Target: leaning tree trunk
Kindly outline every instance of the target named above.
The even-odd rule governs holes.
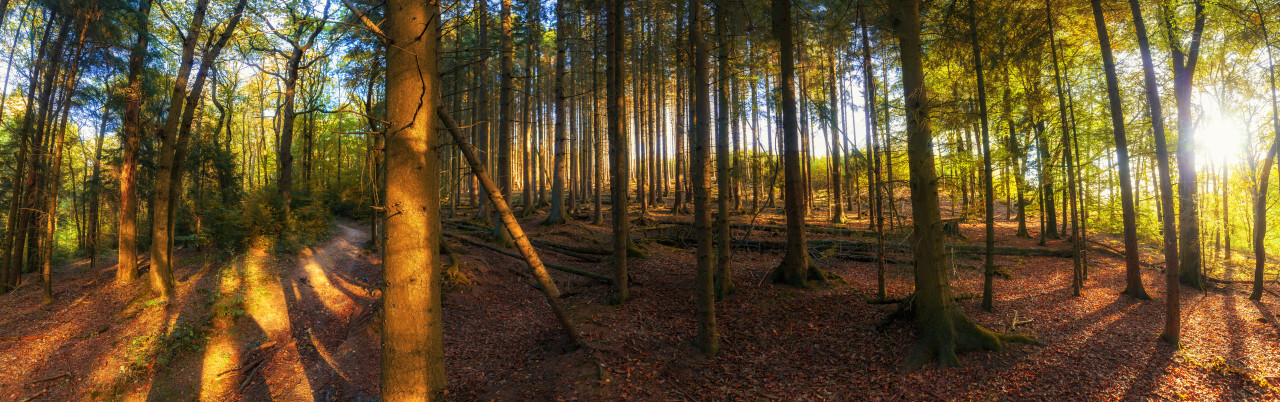
[[[894,3],[897,14],[893,25],[899,39],[907,125],[908,162],[910,171],[912,211],[915,235],[914,261],[916,290],[913,305],[918,334],[917,343],[907,362],[908,369],[915,369],[936,358],[944,366],[960,365],[956,353],[972,350],[1000,350],[1009,342],[1035,343],[1035,339],[1028,336],[999,334],[986,329],[969,319],[954,299],[946,270],[940,209],[938,199],[938,182],[934,163],[933,142],[924,83],[919,5],[917,0],[906,0]]]
[[[1178,246],[1179,240],[1172,217],[1174,209],[1172,183],[1161,102],[1148,38],[1140,6],[1137,0],[1129,0],[1142,59],[1149,112],[1155,141],[1157,167],[1159,172],[1161,207],[1165,215],[1162,220],[1162,230],[1164,241],[1164,254],[1167,270],[1172,275],[1179,273]],[[1178,334],[1180,307],[1176,301],[1179,290],[1175,276],[1170,276],[1167,285],[1166,333]],[[1130,264],[1127,268],[1126,280],[1128,284],[1125,293],[1137,298],[1149,299],[1141,282],[1141,276],[1136,264]]]
[[[150,205],[152,217],[151,222],[151,266],[150,270],[151,288],[162,300],[171,299],[174,286],[171,257],[168,240],[172,235],[169,220],[170,188],[175,185],[172,181],[172,176],[176,139],[186,96],[188,81],[194,60],[194,51],[198,41],[197,33],[201,31],[209,0],[200,0],[197,4],[192,18],[192,22],[185,40],[165,123],[158,135],[161,142],[156,164],[153,198]]]
[[[1109,113],[1111,118],[1116,152],[1123,217],[1127,285],[1125,293],[1137,298],[1149,298],[1141,283],[1139,263],[1140,252],[1137,241],[1136,217],[1133,192],[1129,166],[1129,155],[1124,124],[1125,115],[1122,110],[1123,101],[1120,96],[1115,64],[1111,49],[1110,41],[1102,11],[1100,0],[1091,0],[1096,29],[1103,59],[1109,99]]]

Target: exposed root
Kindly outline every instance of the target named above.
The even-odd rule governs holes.
[[[956,354],[975,351],[1001,351],[1010,344],[1018,343],[1038,345],[1042,344],[1034,336],[1018,334],[1003,334],[989,330],[974,322],[966,315],[958,305],[953,305],[939,314],[927,317],[916,316],[916,324],[920,332],[916,345],[907,359],[904,367],[905,371],[913,371],[936,359],[942,367],[952,367],[961,365]]]

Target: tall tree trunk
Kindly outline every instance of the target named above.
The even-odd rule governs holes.
[[[775,283],[783,283],[798,287],[806,287],[809,280],[825,281],[827,275],[811,264],[805,239],[806,191],[801,162],[800,136],[797,118],[797,100],[795,86],[795,49],[792,31],[792,0],[772,0],[773,34],[779,42],[780,54],[780,78],[778,84],[784,141],[785,185],[784,201],[787,226],[786,249],[782,262],[769,275]]]
[[[718,51],[717,66],[717,81],[716,152],[717,212],[715,222],[716,251],[715,274],[715,299],[722,299],[730,294],[734,287],[730,264],[732,234],[729,227],[730,201],[732,194],[733,181],[730,176],[730,107],[729,84],[731,80],[729,61],[730,43],[726,16],[729,12],[725,7],[726,0],[718,0],[716,4],[716,34]],[[702,193],[701,198],[695,200],[695,210],[700,203],[706,203],[706,181],[709,158],[706,154],[710,136],[710,97],[706,94],[709,90],[708,52],[702,31],[702,13],[700,0],[690,0],[691,14],[690,38],[695,51],[694,71],[695,79],[693,83],[695,128],[699,148],[696,153],[699,160],[695,162],[695,190]],[[700,219],[702,212],[695,212],[695,219]],[[710,331],[714,335],[714,326]]]
[[[884,259],[883,206],[880,153],[879,148],[879,126],[876,122],[876,88],[872,55],[869,39],[869,27],[864,8],[864,3],[860,2],[857,10],[861,34],[863,64],[865,113],[866,131],[868,203],[870,207],[869,224],[877,234],[877,298],[881,300],[886,299],[886,268]]]
[[[98,246],[100,221],[99,216],[100,206],[101,170],[102,146],[108,120],[108,115],[104,106],[101,116],[100,125],[95,140],[94,152],[91,175],[88,180],[89,181],[88,208],[86,230],[88,238],[87,243],[92,272],[97,272],[98,264]]]
[[[164,125],[158,135],[161,141],[160,153],[157,157],[153,198],[151,204],[151,258],[150,281],[152,291],[163,300],[169,300],[172,295],[174,284],[168,239],[173,236],[168,225],[170,205],[173,201],[169,196],[171,187],[179,184],[172,183],[172,173],[174,169],[174,157],[178,128],[186,99],[188,81],[194,60],[194,54],[200,32],[203,26],[209,0],[199,0],[195,7],[191,24],[183,39],[183,48]]]
[[[536,38],[540,38],[540,18],[531,18],[540,14],[539,7],[540,1],[534,0],[527,0],[525,6],[526,14],[525,19],[533,24],[528,30],[527,45],[525,57],[525,84],[522,89],[524,100],[522,107],[521,129],[522,133],[521,143],[522,147],[522,188],[523,209],[520,215],[527,216],[536,211],[537,205],[533,191],[535,187],[536,161],[531,150],[531,141],[535,141],[531,136],[531,128],[535,127],[531,118],[531,114],[534,108],[535,98],[535,80],[537,59],[535,55],[538,49]]]
[[[1265,242],[1267,206],[1266,202],[1271,169],[1280,146],[1280,107],[1277,100],[1275,62],[1272,48],[1268,41],[1269,35],[1266,25],[1266,17],[1258,1],[1254,0],[1254,7],[1259,16],[1263,42],[1267,52],[1268,62],[1268,78],[1270,90],[1270,99],[1273,116],[1272,117],[1273,141],[1264,163],[1262,170],[1258,171],[1258,185],[1254,195],[1254,223],[1252,243],[1254,251],[1255,269],[1250,300],[1261,301],[1264,290],[1264,277],[1266,258]]]
[[[688,169],[686,165],[685,142],[687,138],[686,129],[688,120],[684,114],[688,108],[685,95],[687,91],[685,83],[688,69],[686,63],[686,52],[680,51],[674,56],[675,60],[676,90],[674,130],[675,134],[675,177],[674,200],[672,208],[672,214],[683,214],[688,212],[687,210],[684,183]],[[685,32],[684,18],[677,18],[677,32]]]
[[[511,0],[502,0],[501,5],[502,31],[501,35],[501,66],[499,111],[496,178],[497,184],[505,200],[511,200],[511,167],[510,145],[512,138],[512,122],[517,118],[514,114],[513,99],[514,91],[513,87],[514,81],[513,73],[514,69],[512,36],[513,24],[511,9]],[[494,214],[491,218],[494,224],[492,234],[497,244],[503,247],[509,247],[513,244],[510,233],[503,225],[501,218],[495,208]]]
[[[1136,226],[1137,226],[1133,192],[1129,166],[1129,155],[1124,123],[1125,116],[1122,110],[1123,101],[1120,96],[1117,76],[1110,41],[1101,6],[1100,0],[1091,0],[1092,8],[1103,59],[1109,98],[1109,113],[1111,117],[1120,185],[1123,217],[1127,285],[1125,293],[1136,298],[1149,298],[1142,285],[1139,268],[1140,249],[1138,248]]]
[[[840,114],[839,98],[836,88],[835,59],[829,52],[828,63],[829,109],[830,115],[829,119],[831,138],[829,146],[830,156],[829,166],[830,170],[830,183],[831,193],[829,199],[831,222],[838,223],[843,223],[845,219],[843,207],[842,178],[842,158],[839,144],[841,143],[840,136],[839,114]]]
[[[569,219],[565,206],[565,191],[567,175],[566,170],[568,161],[569,143],[567,128],[566,103],[568,99],[565,90],[568,61],[566,57],[568,36],[572,35],[568,26],[565,5],[566,0],[558,0],[556,7],[557,30],[556,41],[555,104],[555,141],[552,190],[550,212],[544,224],[563,224]]]
[[[20,283],[22,273],[21,268],[24,257],[26,226],[30,211],[24,211],[20,208],[26,205],[26,199],[31,197],[31,190],[24,185],[24,178],[28,169],[28,159],[32,159],[35,147],[32,140],[32,123],[34,112],[34,102],[37,97],[38,84],[41,80],[48,42],[53,25],[52,20],[46,24],[33,64],[32,72],[26,93],[27,100],[25,104],[23,123],[16,134],[18,146],[14,173],[11,180],[13,188],[7,219],[4,249],[4,265],[0,267],[0,293],[5,293],[17,288]]]
[[[442,400],[446,391],[441,306],[441,270],[437,261],[440,237],[433,232],[440,229],[437,175],[420,173],[437,171],[440,158],[435,133],[435,107],[438,102],[437,48],[440,29],[439,6],[437,1],[389,0],[387,4],[387,34],[391,44],[385,46],[387,73],[386,101],[388,128],[386,153],[387,169],[387,205],[396,211],[388,211],[386,222],[387,239],[384,254],[385,276],[381,390],[387,400]]]
[[[1183,53],[1182,45],[1174,26],[1175,10],[1171,8],[1164,9],[1164,20],[1172,56],[1175,95],[1178,111],[1178,142],[1177,146],[1179,211],[1180,273],[1181,282],[1203,291],[1203,271],[1201,253],[1199,213],[1195,148],[1195,118],[1191,106],[1192,82],[1199,53],[1200,41],[1205,23],[1204,3],[1200,0],[1195,0],[1194,5],[1194,23],[1189,52]],[[1176,345],[1177,332],[1169,340]]]
[[[936,358],[941,365],[960,365],[956,352],[972,349],[999,350],[1008,342],[1036,342],[1034,338],[1020,335],[1005,335],[990,331],[973,322],[953,299],[949,278],[944,269],[943,237],[938,196],[938,183],[934,162],[933,141],[929,118],[929,107],[925,91],[919,5],[917,0],[905,0],[892,4],[897,14],[891,19],[899,40],[907,127],[908,162],[910,171],[912,211],[916,246],[914,250],[915,282],[916,292],[914,298],[915,322],[918,334],[917,343],[906,363],[908,369],[915,369]]]
[[[1060,71],[1056,37],[1054,35],[1054,25],[1055,20],[1051,6],[1047,2],[1046,7],[1046,18],[1050,33],[1050,43],[1052,59],[1054,66],[1055,85],[1059,103],[1060,121],[1062,132],[1062,143],[1068,176],[1068,184],[1070,211],[1070,216],[1072,224],[1073,268],[1072,283],[1073,295],[1079,296],[1083,285],[1084,274],[1083,255],[1084,242],[1081,233],[1078,206],[1079,199],[1077,188],[1078,183],[1072,149],[1071,132],[1069,128],[1068,109]]]
[[[995,236],[994,225],[994,193],[992,163],[990,147],[988,115],[984,75],[981,50],[977,28],[976,11],[977,6],[975,0],[969,0],[969,22],[971,46],[974,59],[974,67],[978,97],[979,117],[981,127],[983,162],[983,178],[985,186],[985,242],[986,246],[984,266],[984,280],[982,302],[982,309],[989,312],[993,310],[993,279],[995,274],[994,253]]]
[[[690,89],[692,97],[693,128],[692,151],[692,184],[694,195],[694,222],[697,240],[697,272],[696,276],[697,300],[697,312],[699,327],[696,342],[703,354],[712,355],[718,352],[719,344],[715,319],[715,293],[714,282],[715,268],[712,264],[713,245],[709,196],[710,134],[711,115],[709,75],[709,54],[702,32],[702,3],[698,0],[690,0],[688,4],[689,20],[689,40],[693,53],[693,71]],[[726,177],[721,176],[718,180],[721,184],[718,199],[720,217],[717,218],[717,227],[727,213]],[[717,150],[721,174],[727,169],[725,157],[727,153],[722,144],[717,144],[722,150]],[[725,74],[721,73],[721,112],[723,113]],[[717,23],[722,21],[723,10],[717,9]],[[720,131],[718,135],[724,140],[725,132]],[[721,32],[718,23],[717,32]]]
[[[611,301],[618,304],[626,302],[629,297],[627,262],[630,242],[628,214],[629,160],[628,140],[626,136],[626,125],[624,88],[625,82],[624,57],[625,8],[622,0],[606,0],[607,14],[606,18],[608,31],[606,38],[608,51],[606,72],[607,80],[607,93],[606,97],[610,146],[610,165],[613,172],[611,193],[614,253],[613,257],[614,285]]]

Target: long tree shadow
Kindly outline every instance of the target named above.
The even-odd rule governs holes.
[[[317,400],[334,398],[349,399],[366,397],[360,387],[352,382],[351,367],[345,367],[337,355],[337,350],[348,334],[348,319],[353,317],[342,316],[335,308],[333,298],[322,297],[316,287],[323,286],[336,290],[339,297],[344,297],[357,304],[370,297],[356,295],[346,290],[342,279],[334,275],[334,271],[346,271],[351,266],[346,262],[355,256],[346,252],[331,254],[324,248],[314,247],[303,251],[292,263],[300,268],[281,272],[280,283],[286,304],[292,336],[305,374],[311,387],[312,397]]]

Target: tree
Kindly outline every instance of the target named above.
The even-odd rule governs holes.
[[[973,350],[1001,350],[1008,342],[1035,343],[1035,338],[1022,335],[1009,335],[992,332],[973,322],[954,301],[948,275],[944,269],[943,237],[938,196],[938,183],[934,163],[933,140],[929,117],[930,104],[925,92],[919,4],[919,0],[906,0],[893,3],[892,24],[899,42],[903,90],[906,97],[906,109],[908,161],[910,171],[912,211],[916,246],[913,251],[916,292],[912,300],[918,337],[916,345],[907,361],[907,368],[915,369],[934,359],[944,366],[960,365],[956,353]]]
[[[278,193],[281,200],[282,220],[286,229],[283,233],[289,233],[292,219],[292,187],[293,153],[292,148],[297,112],[295,103],[300,73],[311,68],[325,57],[315,57],[308,61],[304,60],[327,24],[331,2],[326,0],[323,10],[318,18],[311,16],[312,7],[308,5],[287,7],[289,27],[291,32],[287,35],[273,25],[270,17],[260,16],[273,35],[288,45],[287,49],[271,49],[270,51],[284,57],[286,66],[283,76],[271,73],[284,82],[283,100],[280,109],[281,121],[277,152],[277,181]],[[298,10],[303,10],[306,14],[299,14]],[[304,113],[315,113],[314,109]]]
[[[606,93],[610,165],[613,171],[611,195],[614,254],[612,263],[614,272],[613,292],[610,297],[612,302],[620,304],[629,299],[627,259],[630,248],[628,215],[629,161],[628,141],[626,134],[625,98],[623,92],[625,83],[624,58],[625,7],[622,0],[607,0],[606,7],[607,40]]]
[[[1172,64],[1174,71],[1174,88],[1178,111],[1178,141],[1177,152],[1178,170],[1179,220],[1180,258],[1179,269],[1181,281],[1199,290],[1203,290],[1200,242],[1199,217],[1195,156],[1195,117],[1192,112],[1191,98],[1192,80],[1199,54],[1201,37],[1205,23],[1204,5],[1202,0],[1194,0],[1194,23],[1188,52],[1183,51],[1181,39],[1177,37],[1174,23],[1176,10],[1164,3],[1164,20],[1168,41],[1172,55]],[[1177,344],[1177,334],[1173,333],[1170,342]]]
[[[1262,300],[1264,290],[1264,277],[1266,258],[1265,241],[1266,231],[1267,193],[1269,184],[1270,172],[1280,147],[1280,108],[1277,101],[1275,63],[1272,47],[1269,41],[1269,33],[1266,26],[1266,18],[1259,3],[1255,0],[1254,5],[1259,18],[1259,25],[1268,60],[1268,79],[1270,91],[1270,100],[1272,111],[1272,128],[1274,137],[1264,162],[1263,167],[1257,174],[1259,178],[1253,201],[1254,215],[1254,223],[1252,243],[1254,249],[1255,269],[1250,299],[1256,301]]]
[[[1149,112],[1154,136],[1161,194],[1161,208],[1167,216],[1161,221],[1164,240],[1164,253],[1167,272],[1166,287],[1166,314],[1165,339],[1177,344],[1180,323],[1179,287],[1176,275],[1179,271],[1178,248],[1178,238],[1172,217],[1174,209],[1173,202],[1173,192],[1164,126],[1164,119],[1149,42],[1140,6],[1137,0],[1129,0],[1142,59]],[[1129,285],[1125,292],[1137,298],[1150,298],[1142,288],[1140,273],[1135,263],[1132,267],[1128,267],[1126,280]]]
[[[1120,96],[1115,64],[1111,49],[1111,44],[1099,0],[1091,0],[1096,28],[1105,70],[1109,103],[1109,109],[1115,142],[1122,202],[1126,268],[1126,288],[1125,293],[1135,298],[1144,299],[1149,298],[1142,286],[1139,268],[1139,249],[1137,239],[1137,226],[1133,192],[1129,164],[1129,154],[1124,124],[1123,102]]]
[[[780,76],[777,89],[779,93],[782,124],[784,164],[784,198],[786,221],[786,250],[781,264],[770,272],[769,276],[776,283],[783,283],[798,287],[806,287],[809,280],[825,281],[827,276],[810,262],[805,237],[805,219],[806,211],[805,200],[806,188],[801,167],[801,162],[795,86],[795,47],[792,33],[791,0],[772,0],[773,33],[779,44],[779,56]]]
[[[137,179],[138,155],[140,144],[140,129],[142,94],[141,75],[143,71],[150,36],[149,29],[149,19],[152,0],[140,0],[136,20],[136,38],[129,56],[127,84],[124,95],[125,101],[125,112],[122,119],[122,126],[119,132],[121,145],[120,190],[120,214],[118,226],[118,263],[116,275],[117,282],[124,284],[130,283],[138,279],[137,265],[137,241],[136,237],[137,193],[136,185]]]
[[[715,281],[715,299],[721,299],[729,295],[734,287],[730,264],[732,235],[729,225],[730,208],[728,199],[732,196],[733,184],[730,172],[730,107],[729,84],[731,80],[730,51],[729,35],[726,16],[729,12],[725,6],[725,0],[719,0],[716,4],[716,34],[718,43],[717,78],[718,89],[716,139],[717,213],[715,223],[716,242]],[[709,140],[710,131],[709,120],[709,97],[700,93],[708,82],[706,45],[701,31],[702,19],[702,10],[690,10],[698,25],[690,28],[691,41],[695,47],[694,75],[705,75],[694,79],[694,115],[698,141]],[[707,160],[695,161],[695,173],[701,164],[705,164]],[[705,117],[700,114],[705,101],[708,113]],[[704,185],[707,168],[703,167]],[[709,190],[696,188],[696,192]],[[695,193],[695,210],[698,202]],[[695,219],[701,217],[695,211]]]
[[[387,26],[386,63],[387,86],[386,90],[388,131],[386,152],[387,174],[387,238],[383,256],[385,276],[381,389],[386,400],[435,400],[443,398],[445,390],[445,374],[441,304],[441,273],[438,261],[439,237],[433,233],[439,228],[439,180],[437,174],[422,174],[437,171],[440,159],[435,132],[435,107],[438,102],[437,48],[440,31],[438,1],[390,0],[386,3]]]
[[[511,9],[511,0],[502,0],[501,7],[502,28],[501,45],[501,67],[499,111],[496,180],[502,194],[506,200],[510,200],[512,183],[511,176],[512,169],[510,144],[512,140],[512,122],[519,118],[514,114],[513,101],[514,69],[512,35],[513,25]],[[508,247],[512,244],[511,235],[502,224],[495,207],[494,215],[492,219],[494,224],[492,234],[498,245]]]
[[[995,235],[994,228],[994,193],[992,165],[989,134],[985,83],[979,38],[977,31],[976,4],[975,0],[969,0],[969,19],[970,37],[974,62],[982,140],[982,150],[984,162],[983,178],[985,185],[985,208],[986,212],[985,227],[985,239],[986,247],[984,267],[984,279],[982,303],[983,311],[993,311],[993,278],[995,273],[994,254]]]
[[[689,20],[689,41],[693,54],[690,92],[692,97],[693,135],[690,143],[692,148],[691,180],[694,198],[694,223],[697,241],[697,264],[696,285],[698,297],[697,310],[699,326],[696,342],[702,353],[709,355],[717,353],[719,346],[715,325],[715,295],[714,282],[715,268],[712,261],[712,230],[709,194],[708,172],[710,161],[710,139],[711,123],[708,49],[703,36],[702,3],[698,0],[690,0],[688,4]],[[720,216],[727,212],[727,196],[723,192],[718,195]],[[721,183],[727,182],[726,177],[720,176]],[[724,164],[725,160],[721,157],[719,163]],[[723,11],[717,9],[717,15]],[[726,189],[722,183],[721,190]]]
[[[569,138],[566,125],[568,118],[566,109],[567,97],[565,90],[567,71],[567,39],[572,33],[568,26],[565,7],[566,0],[558,0],[556,7],[557,28],[556,40],[555,103],[555,141],[553,169],[552,195],[550,212],[544,224],[562,224],[568,220],[568,214],[565,206],[566,202],[565,191],[567,177],[566,166],[569,155]]]

